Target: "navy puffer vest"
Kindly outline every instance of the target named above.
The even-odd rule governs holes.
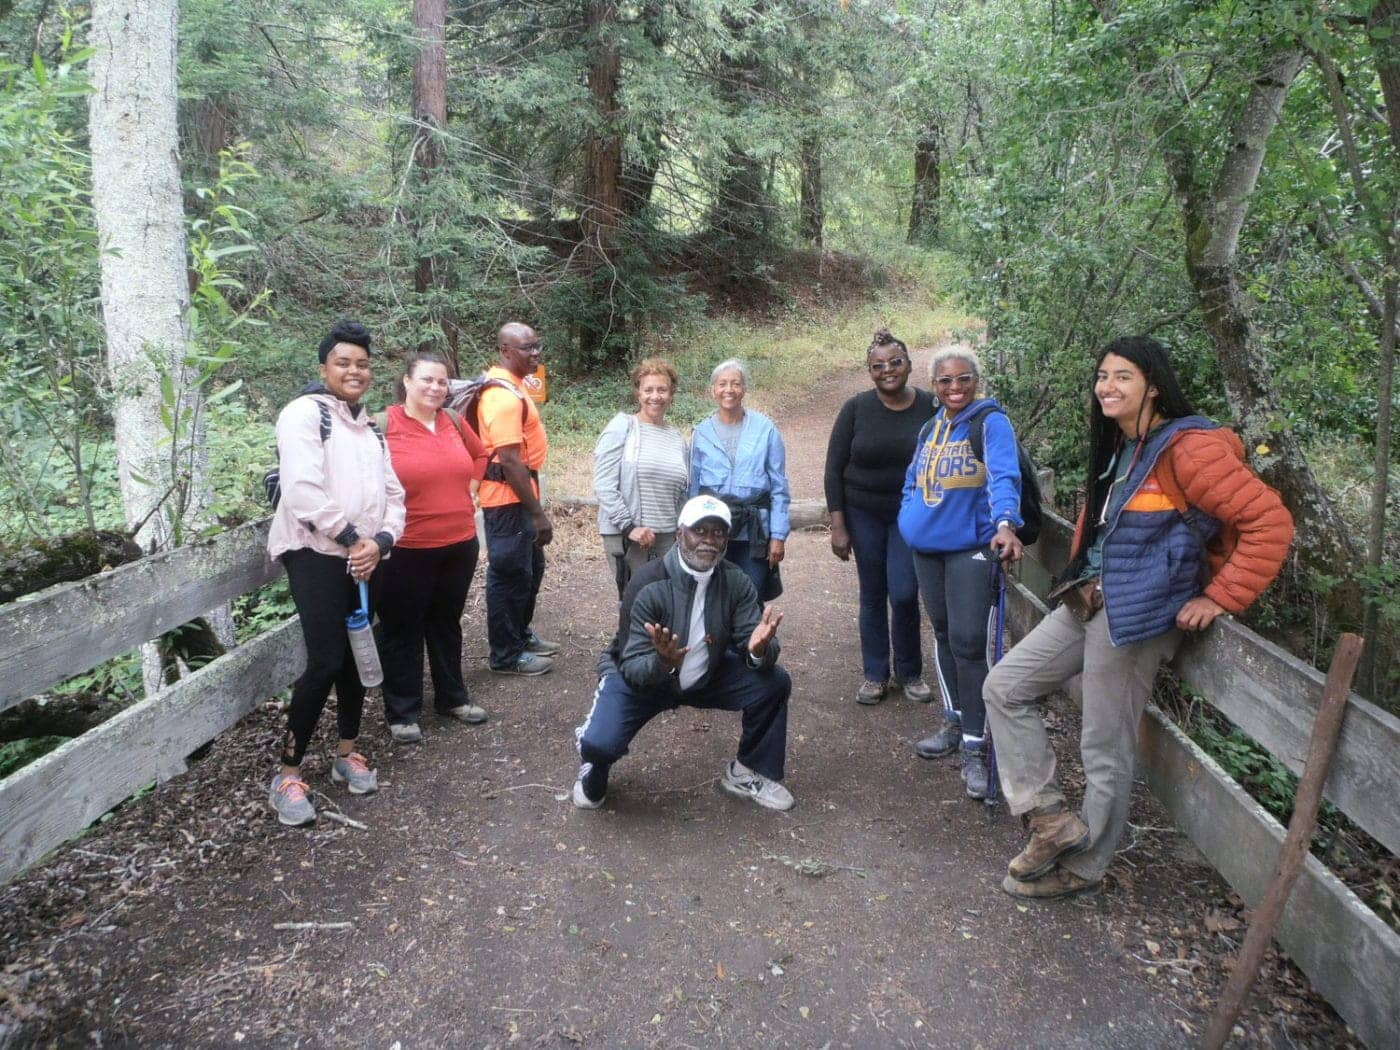
[[[1110,639],[1115,647],[1151,638],[1173,629],[1177,613],[1185,603],[1202,592],[1207,581],[1206,545],[1221,529],[1218,521],[1193,507],[1181,513],[1171,503],[1154,476],[1158,458],[1180,431],[1217,429],[1218,424],[1197,415],[1168,421],[1149,434],[1138,461],[1125,482],[1127,497],[1106,528],[1103,547],[1102,587]]]

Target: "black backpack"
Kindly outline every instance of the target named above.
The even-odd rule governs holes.
[[[1016,448],[1021,480],[1021,500],[1019,512],[1024,524],[1015,531],[1022,544],[1029,545],[1035,543],[1039,536],[1043,524],[1042,501],[1035,465],[1026,452],[1020,441],[1016,437]],[[984,418],[993,412],[1006,413],[995,405],[986,405],[976,411],[969,419],[968,439],[975,457],[984,464]],[[922,428],[916,441],[916,447],[922,447],[932,429],[934,422],[931,418]]]
[[[1035,465],[1025,450],[1017,436],[1015,440],[1021,480],[1021,493],[1020,514],[1024,524],[1015,531],[1022,544],[1029,545],[1035,543],[1039,536],[1043,524],[1042,499]],[[970,417],[968,438],[974,454],[978,460],[984,462],[984,419],[993,412],[1006,413],[992,404],[980,409]]]

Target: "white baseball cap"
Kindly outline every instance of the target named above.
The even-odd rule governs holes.
[[[677,523],[683,527],[693,527],[704,520],[712,518],[721,520],[728,528],[732,523],[730,511],[723,501],[709,495],[701,495],[688,500],[682,508]]]

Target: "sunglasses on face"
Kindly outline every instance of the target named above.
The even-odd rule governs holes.
[[[905,358],[899,357],[883,362],[871,362],[868,366],[870,371],[875,372],[896,371],[904,367],[908,363]]]
[[[970,386],[976,382],[977,376],[971,373],[965,373],[954,376],[937,376],[934,381],[939,387],[948,388],[955,384],[959,386]]]

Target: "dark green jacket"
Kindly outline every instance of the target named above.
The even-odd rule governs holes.
[[[648,623],[664,626],[678,634],[681,646],[689,646],[690,611],[697,583],[681,566],[679,543],[661,559],[648,563],[633,575],[620,603],[619,629],[610,647],[599,657],[598,674],[619,672],[634,689],[667,692],[680,696],[679,679],[662,665],[644,626]],[[705,613],[706,638],[700,644],[709,644],[709,658],[705,675],[691,690],[703,688],[715,674],[721,654],[728,648],[747,658],[747,641],[763,615],[753,584],[739,566],[722,558],[716,565],[706,592]],[[780,646],[775,635],[761,659],[749,661],[757,668],[773,667],[777,660]]]

